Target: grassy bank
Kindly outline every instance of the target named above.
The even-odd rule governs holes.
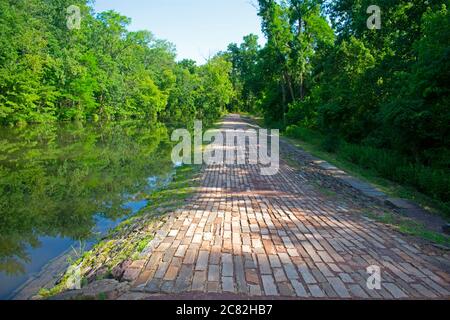
[[[412,163],[403,157],[388,150],[379,149],[367,146],[356,145],[344,142],[298,126],[290,126],[284,134],[295,144],[315,155],[347,171],[353,175],[374,184],[380,189],[390,195],[415,201],[430,211],[450,220],[450,177],[447,171],[424,166],[420,164]]]
[[[439,245],[443,245],[450,248],[450,237],[433,231],[428,230],[424,225],[413,220],[390,212],[385,212],[381,214],[368,211],[363,214],[367,217],[377,222],[388,225],[393,229],[401,233],[412,236],[421,238],[432,242]]]
[[[122,280],[124,270],[127,266],[141,258],[141,254],[155,237],[156,233],[165,222],[168,214],[181,207],[196,191],[199,181],[200,166],[183,166],[176,169],[173,179],[166,187],[147,196],[149,202],[148,206],[132,217],[123,222],[113,230],[89,251],[81,253],[71,264],[68,270],[57,285],[50,290],[44,289],[39,292],[40,298],[48,298],[70,289],[73,281],[73,270],[80,270],[82,287],[97,280],[108,279]]]

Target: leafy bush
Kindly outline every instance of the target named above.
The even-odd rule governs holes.
[[[321,148],[326,151],[332,153],[336,153],[338,150],[341,143],[341,141],[339,137],[337,135],[333,134],[327,134],[322,141]]]
[[[339,159],[355,164],[362,168],[373,171],[379,176],[398,183],[410,186],[423,193],[433,198],[446,203],[450,203],[450,174],[447,169],[443,169],[426,166],[415,162],[408,158],[392,150],[376,148],[369,146],[353,144],[342,141],[335,135],[326,135],[294,125],[287,128],[286,133],[288,136],[303,140],[318,146],[322,150],[328,152],[335,153]]]

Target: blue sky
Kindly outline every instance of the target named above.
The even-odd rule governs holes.
[[[97,12],[113,9],[133,19],[129,30],[150,30],[156,37],[168,40],[177,46],[178,59],[188,58],[193,59],[200,63],[204,63],[207,58],[222,50],[226,49],[227,45],[232,42],[240,43],[243,36],[252,33],[259,35],[261,44],[265,41],[260,29],[260,19],[257,15],[257,9],[250,4],[256,0],[96,0],[95,8]]]

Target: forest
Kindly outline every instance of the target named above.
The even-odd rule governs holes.
[[[231,44],[224,56],[233,63],[232,80],[235,91],[234,100],[236,109],[263,114],[267,124],[284,130],[288,136],[313,141],[323,149],[359,166],[372,170],[380,176],[413,188],[446,204],[445,212],[449,213],[450,191],[450,20],[448,1],[436,0],[377,0],[338,0],[334,1],[302,0],[277,1],[273,0],[259,0],[258,13],[262,21],[262,29],[267,40],[264,47],[259,46],[256,35],[247,35],[241,44]],[[380,10],[380,28],[368,28],[372,12],[367,8],[376,3]]]
[[[129,119],[148,119],[152,122],[189,122],[196,118],[211,122],[228,111],[241,111],[263,115],[267,125],[282,129],[287,135],[307,140],[313,137],[323,149],[396,182],[410,186],[450,207],[450,102],[449,98],[450,68],[450,18],[447,0],[375,0],[380,10],[380,28],[369,28],[367,22],[373,13],[367,10],[375,2],[371,0],[259,0],[255,2],[266,44],[260,46],[256,35],[245,36],[241,44],[232,44],[200,66],[192,60],[176,61],[176,48],[168,41],[155,38],[149,31],[129,32],[130,19],[113,11],[95,13],[89,0],[0,0],[0,124],[13,126],[62,121],[99,121]],[[72,5],[79,6],[82,18],[80,28],[67,28],[67,8]]]
[[[0,122],[4,125],[74,120],[116,120],[126,118],[143,118],[153,120],[183,121],[196,118],[215,119],[224,111],[234,91],[228,75],[232,65],[222,57],[214,57],[202,66],[196,66],[195,62],[187,60],[176,63],[175,46],[168,41],[157,39],[148,31],[131,32],[127,30],[131,19],[112,11],[95,14],[90,1],[84,0],[0,0]],[[81,18],[80,28],[68,28],[68,8],[75,5],[80,8]]]
[[[271,300],[292,299],[448,299],[450,295],[448,254],[450,218],[450,0],[254,0],[106,1],[99,7],[94,0],[0,0],[0,299],[66,299],[81,300],[178,298],[184,296],[202,300],[255,298]],[[203,120],[203,128],[217,127],[218,131],[262,126],[281,130],[281,164],[274,176],[260,176],[261,163],[190,166],[173,160],[173,130],[192,129],[195,120]],[[185,34],[191,45],[207,46],[216,53],[201,61],[186,59]],[[133,21],[117,11],[127,12],[137,20],[142,19],[155,30],[136,31]],[[176,30],[171,34],[180,47],[156,35],[163,28]],[[212,149],[233,151],[233,145],[220,143]],[[151,8],[162,21],[154,21],[146,14]],[[261,140],[252,145],[262,160]],[[215,49],[208,36],[222,43]],[[235,30],[216,18],[219,13]]]

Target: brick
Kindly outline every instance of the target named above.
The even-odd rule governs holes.
[[[274,268],[273,270],[273,274],[276,282],[279,283],[286,282],[288,280],[285,274],[283,269],[281,268]]]
[[[288,264],[292,263],[291,259],[290,259],[288,254],[284,253],[280,253],[278,254],[282,264]]]
[[[220,248],[214,247],[213,246],[212,251],[210,254],[210,264],[217,265],[221,264],[220,263],[220,261],[221,255]]]
[[[388,290],[394,297],[396,299],[404,299],[408,297],[399,287],[394,284],[390,283],[383,283],[382,286]]]
[[[279,296],[278,291],[273,278],[269,275],[263,275],[262,278],[263,285],[264,291],[267,296]]]
[[[271,269],[269,261],[266,255],[264,254],[257,254],[258,262],[261,274],[272,274],[272,269]]]
[[[167,270],[169,266],[169,263],[167,262],[162,262],[159,266],[154,276],[155,278],[162,279],[166,273]]]
[[[195,270],[200,271],[206,271],[208,267],[209,252],[205,251],[201,251],[197,259],[197,262]]]
[[[287,249],[287,251],[289,255],[289,256],[294,257],[298,257],[300,256],[297,250],[293,248],[291,249]]]
[[[179,231],[177,230],[171,230],[168,235],[170,237],[175,237],[177,236]]]
[[[308,287],[310,291],[312,296],[316,298],[324,298],[325,296],[325,294],[323,290],[317,285],[309,285]]]
[[[317,266],[322,274],[326,277],[334,277],[334,274],[330,271],[326,265],[327,264],[321,263],[316,263]]]
[[[195,262],[196,254],[196,250],[190,249],[188,250],[187,251],[185,257],[183,261],[183,264],[194,264]]]
[[[160,293],[161,291],[161,279],[152,279],[146,286],[144,290],[148,293]]]
[[[291,284],[287,283],[288,282],[285,282],[281,283],[277,283],[278,289],[280,293],[281,296],[285,297],[289,297],[296,296],[296,295],[293,288],[292,288]]]
[[[246,281],[251,284],[259,284],[259,278],[257,270],[247,270],[245,271],[246,277]]]
[[[174,255],[176,250],[171,248],[167,249],[164,253],[164,255],[162,261],[165,262],[170,262],[172,259]]]
[[[153,272],[151,271],[145,270],[140,274],[133,284],[134,287],[139,287],[146,284],[153,274]]]
[[[250,296],[254,297],[258,296],[258,297],[262,295],[262,293],[261,289],[259,285],[250,285],[249,288]]]
[[[170,266],[167,271],[164,277],[164,280],[168,281],[172,281],[175,280],[178,274],[179,269],[178,267]]]
[[[349,285],[349,289],[352,295],[358,298],[363,299],[369,299],[369,296],[359,285],[355,284],[351,284],[353,285]]]
[[[344,284],[339,278],[329,278],[328,280],[332,287],[341,298],[351,298],[351,296]]]
[[[203,236],[202,234],[195,234],[192,240],[192,243],[196,244],[200,244],[202,242]]]
[[[211,265],[209,266],[208,277],[208,281],[211,282],[219,282],[220,280],[220,267],[216,265]]]
[[[235,292],[235,289],[233,279],[232,277],[223,277],[222,280],[222,288],[224,292],[228,292],[233,293]]]
[[[422,296],[426,298],[433,299],[438,298],[438,296],[430,290],[423,286],[424,285],[418,284],[412,284],[412,287],[419,292]]]
[[[225,277],[232,277],[234,274],[233,262],[231,254],[223,254],[222,257],[222,275]]]
[[[304,298],[309,297],[309,295],[303,285],[297,280],[291,280],[292,287],[294,288],[296,296]]]
[[[308,265],[302,265],[298,267],[298,269],[303,279],[306,284],[314,284],[318,282],[316,280],[309,270],[307,266]]]
[[[206,280],[207,276],[206,275],[206,271],[196,271],[193,278],[192,285],[192,291],[203,292],[205,289]]]
[[[184,257],[188,247],[187,245],[180,245],[177,250],[175,254],[175,257],[178,257],[183,258]]]
[[[174,289],[174,282],[172,281],[162,281],[161,286],[161,293],[168,294],[169,294],[173,293]]]
[[[351,283],[355,283],[354,282],[350,275],[349,275],[345,273],[340,273],[339,276],[342,281],[347,284]]]
[[[246,277],[244,269],[243,261],[241,256],[236,256],[234,257],[235,275],[238,292],[242,294],[247,294],[248,289],[247,291]]]
[[[180,270],[178,277],[175,283],[175,292],[186,292],[191,286],[191,282],[193,275],[193,267],[188,265],[183,265]]]
[[[300,278],[300,277],[297,271],[295,266],[291,264],[287,264],[283,265],[285,272],[286,270],[287,277],[291,280],[296,280]]]
[[[207,292],[210,293],[216,293],[220,292],[220,283],[218,282],[208,282],[207,287]]]
[[[282,267],[282,265],[277,255],[270,255],[268,256],[270,263],[271,267],[274,268],[278,268]]]

